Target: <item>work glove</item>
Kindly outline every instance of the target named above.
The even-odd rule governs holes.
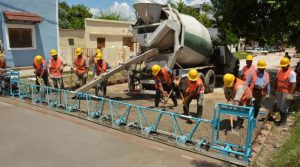
[[[291,94],[287,94],[285,98],[287,100],[293,100],[293,95]]]
[[[173,83],[174,87],[179,87],[179,85],[180,81],[178,80],[174,80]]]
[[[166,91],[164,91],[163,94],[164,97],[167,97],[168,96],[168,92]]]

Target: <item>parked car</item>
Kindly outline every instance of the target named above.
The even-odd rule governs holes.
[[[276,53],[276,51],[273,47],[269,47],[268,49],[267,47],[268,52],[271,53]]]
[[[246,52],[249,53],[253,54],[254,55],[262,54],[265,55],[269,53],[268,50],[263,49],[265,48],[257,47],[255,48],[249,47],[247,49],[246,47]]]

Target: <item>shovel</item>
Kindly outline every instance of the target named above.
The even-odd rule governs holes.
[[[167,103],[169,98],[173,92],[173,90],[171,90],[168,95],[168,96],[164,98],[163,109],[161,110],[166,111],[166,108],[165,110],[166,106],[165,106]]]

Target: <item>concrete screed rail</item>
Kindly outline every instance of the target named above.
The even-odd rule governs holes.
[[[19,73],[15,71],[9,71],[10,77],[10,88],[3,91],[3,95],[8,95],[22,99],[29,99],[35,105],[41,104],[43,106],[53,110],[65,113],[82,113],[76,111],[85,111],[86,115],[85,119],[104,125],[109,126],[124,131],[161,142],[158,138],[152,136],[151,134],[166,135],[174,140],[165,143],[170,145],[191,151],[205,155],[228,162],[239,165],[244,166],[248,165],[249,159],[252,155],[251,146],[252,135],[255,128],[255,122],[253,108],[220,103],[216,103],[212,120],[210,120],[181,115],[173,112],[160,110],[127,103],[96,96],[81,92],[58,89],[21,82],[19,79]],[[223,115],[238,116],[247,119],[246,140],[245,145],[237,145],[220,139],[219,135],[220,131],[221,117]],[[202,123],[211,124],[211,141],[204,138],[197,139],[193,138],[195,133]],[[172,133],[158,129],[158,126],[161,121],[162,116],[170,118],[172,125]],[[194,124],[188,133],[184,133],[178,121],[180,119],[188,119],[193,120]],[[154,122],[148,120],[146,114],[157,114]],[[133,111],[137,111],[137,120],[130,121],[129,117],[136,113]],[[17,85],[17,89],[13,90],[13,85]],[[123,109],[119,109],[121,105]]]

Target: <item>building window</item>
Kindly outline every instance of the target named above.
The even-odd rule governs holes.
[[[97,48],[105,48],[105,38],[97,38]]]
[[[36,44],[35,43],[35,35],[34,26],[30,25],[20,25],[14,24],[16,25],[7,25],[8,45],[9,46],[8,49],[16,50],[21,49],[19,50],[30,49],[35,49]]]
[[[74,46],[74,38],[69,38],[68,40],[69,46]]]
[[[133,45],[134,42],[132,37],[123,37],[123,46],[127,46],[131,49],[129,50],[132,51],[134,50]]]

